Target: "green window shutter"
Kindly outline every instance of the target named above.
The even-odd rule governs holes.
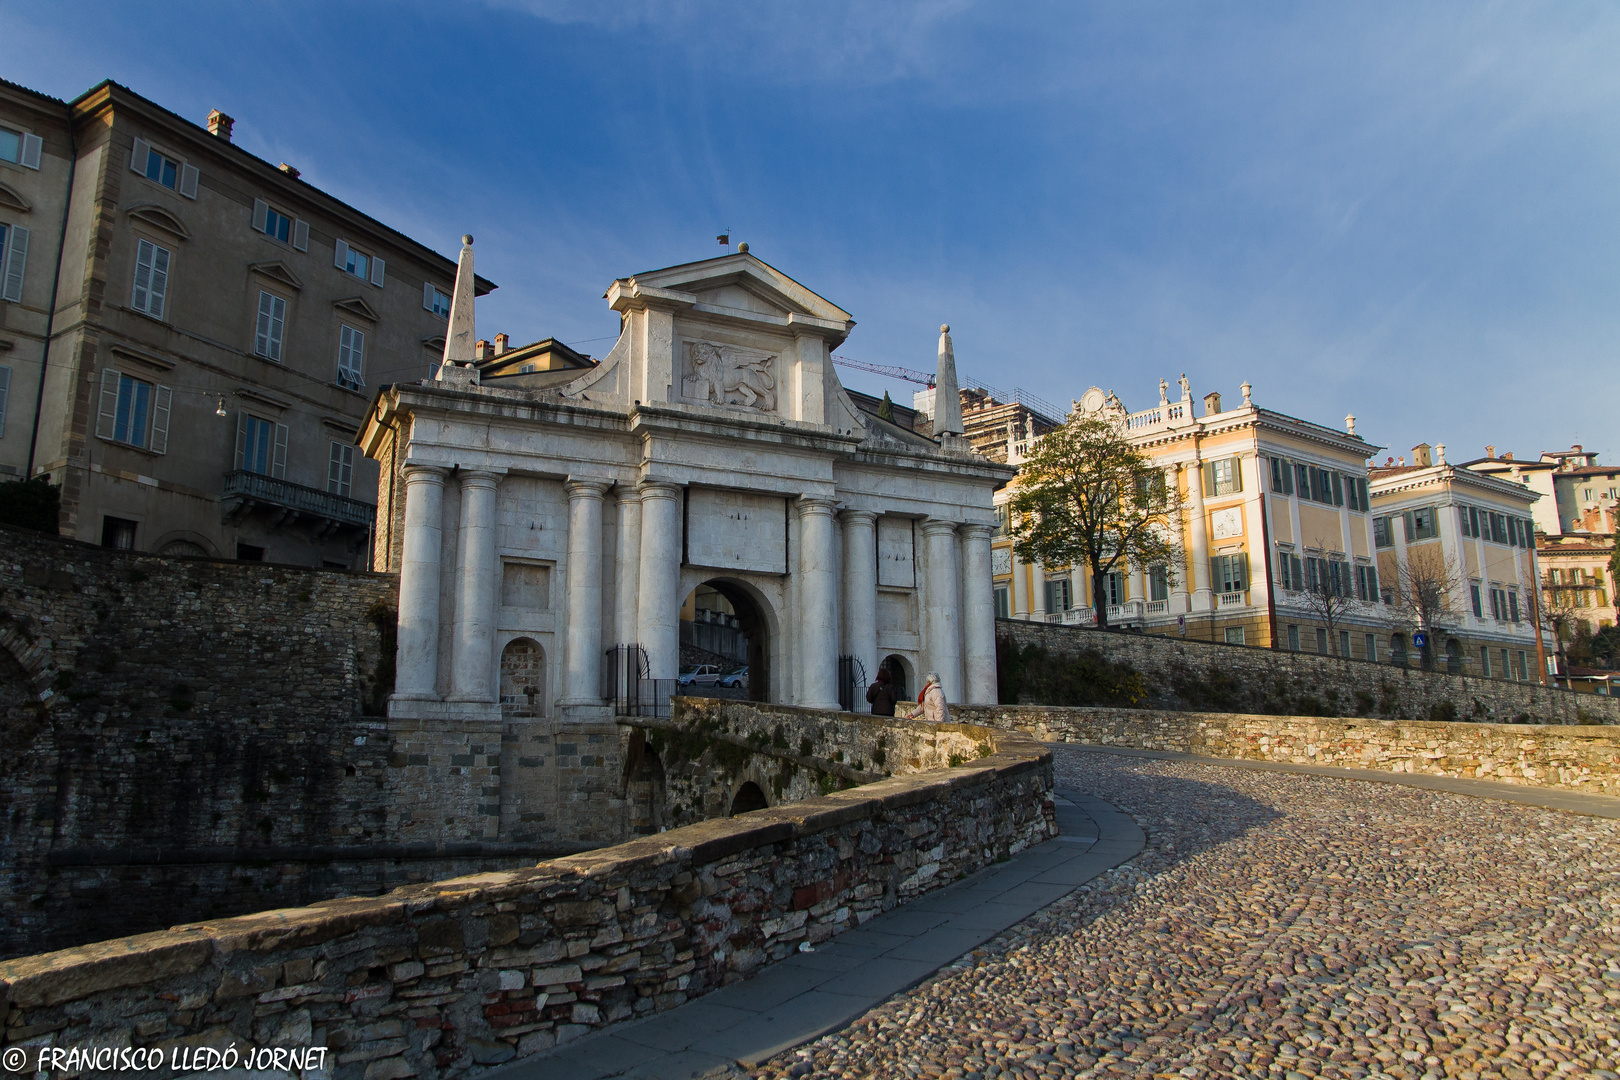
[[[1215,468],[1213,462],[1206,462],[1202,465],[1204,496],[1209,497],[1215,496]]]

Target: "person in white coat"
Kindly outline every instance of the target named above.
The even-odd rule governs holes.
[[[907,719],[921,719],[936,723],[948,722],[949,716],[945,694],[942,687],[940,675],[936,672],[929,672],[925,678],[923,689],[918,696],[918,706],[907,713]]]

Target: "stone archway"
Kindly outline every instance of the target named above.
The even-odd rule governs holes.
[[[747,781],[740,786],[732,798],[729,815],[734,817],[740,814],[768,808],[769,804],[762,788],[753,781]]]
[[[546,710],[545,672],[545,656],[543,647],[531,639],[519,637],[509,642],[502,651],[500,666],[500,705],[503,720],[533,719],[543,716]]]
[[[890,654],[879,665],[890,672],[892,686],[898,700],[904,702],[913,696],[917,688],[915,674],[909,661],[897,654]]]
[[[701,582],[687,594],[683,602],[683,612],[703,593],[707,592],[719,597],[723,604],[711,610],[729,609],[721,612],[734,622],[740,651],[732,655],[746,668],[747,676],[744,697],[748,700],[764,702],[773,700],[771,620],[768,602],[755,588],[740,580],[728,578],[713,578]],[[723,659],[716,662],[725,667],[733,658],[723,654]],[[686,641],[683,627],[683,653]],[[683,656],[682,667],[687,666]]]

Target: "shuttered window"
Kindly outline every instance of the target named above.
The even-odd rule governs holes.
[[[447,318],[450,311],[451,297],[429,282],[424,282],[424,288],[423,307],[437,316]]]
[[[0,298],[13,302],[21,302],[30,236],[30,230],[20,225],[0,225]]]
[[[134,283],[131,304],[135,310],[160,320],[164,315],[167,285],[170,271],[171,254],[168,250],[142,238],[138,243]]]
[[[286,311],[286,300],[269,292],[260,292],[255,342],[255,350],[258,355],[277,362],[281,362]]]
[[[346,497],[351,495],[355,446],[334,441],[330,445],[329,472],[327,487],[328,492]]]
[[[1206,497],[1238,493],[1242,491],[1240,470],[1237,458],[1227,458],[1204,463],[1204,493]]]
[[[337,382],[354,390],[363,387],[363,361],[365,337],[363,332],[347,325],[340,324],[340,340],[339,344]]]
[[[254,199],[252,226],[255,230],[281,242],[290,244],[295,250],[307,251],[309,226],[307,222],[275,208],[263,199]]]
[[[1247,588],[1247,562],[1246,553],[1216,556],[1211,559],[1212,580],[1217,592],[1224,593],[1240,592]]]
[[[237,441],[236,468],[246,471],[284,479],[288,438],[287,426],[244,412],[239,414]]]
[[[170,388],[141,380],[113,369],[103,369],[97,424],[97,437],[162,454],[166,451],[172,396]]]
[[[346,241],[340,239],[335,242],[334,264],[341,270],[367,281],[379,288],[383,287],[385,279],[385,265],[383,260],[363,253],[352,248]]]

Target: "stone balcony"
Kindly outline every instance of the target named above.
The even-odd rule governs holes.
[[[311,522],[319,536],[346,528],[368,530],[374,525],[376,509],[372,504],[247,470],[235,470],[225,474],[220,500],[223,519],[228,521],[256,513],[269,514],[273,530],[300,520]]]

